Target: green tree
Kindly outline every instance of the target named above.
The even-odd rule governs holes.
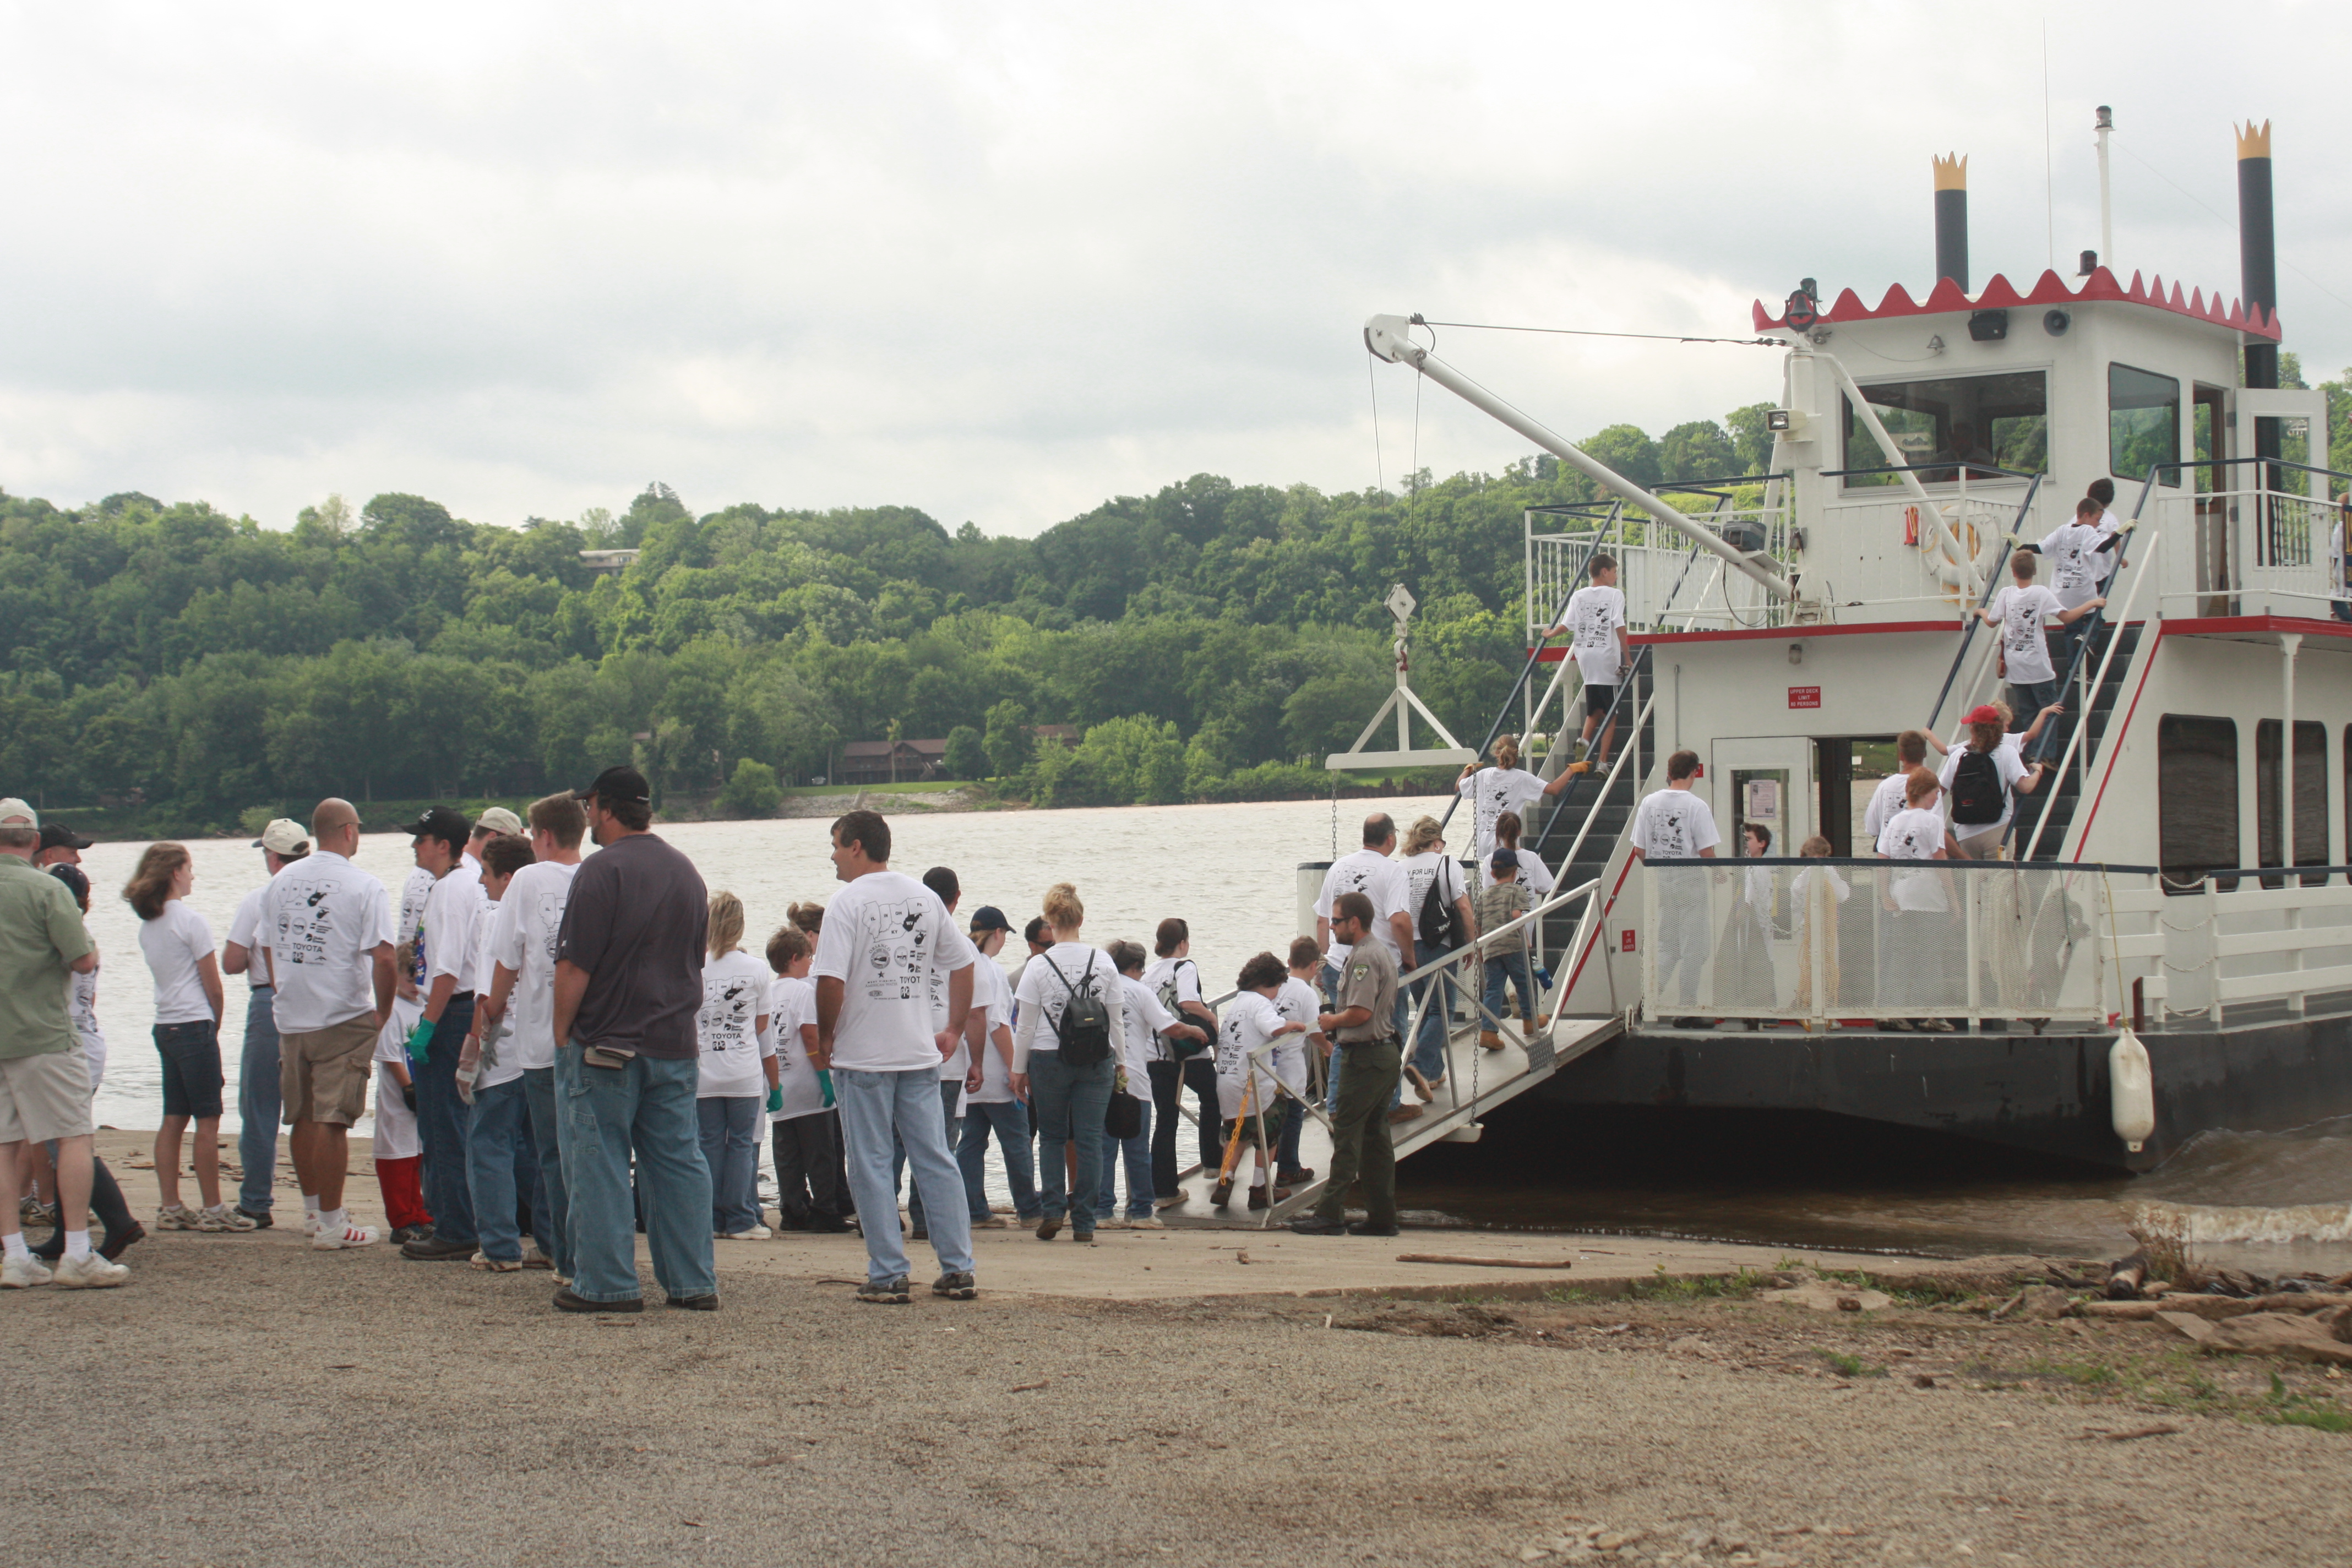
[[[1769,402],[1759,402],[1731,410],[1724,418],[1736,449],[1736,467],[1741,474],[1761,474],[1769,471],[1774,437],[1767,424],[1768,416],[1778,405]]]
[[[1738,458],[1731,436],[1715,421],[1691,421],[1671,428],[1658,443],[1659,461],[1665,479],[1698,479],[1733,477],[1738,470]]]
[[[985,776],[991,765],[982,731],[969,725],[958,725],[947,735],[943,763],[949,777],[961,780],[973,780]]]
[[[1659,447],[1642,429],[1627,423],[1607,426],[1580,444],[1585,452],[1638,486],[1654,487],[1662,478]]]
[[[1028,709],[1009,698],[994,704],[986,710],[983,748],[993,776],[1007,777],[1020,773],[1031,759],[1034,752]]]
[[[748,757],[740,759],[717,799],[716,805],[721,816],[739,818],[765,816],[772,814],[782,796],[774,768]]]

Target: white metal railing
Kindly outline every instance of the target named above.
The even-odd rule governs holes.
[[[2222,1025],[2231,1007],[2281,1006],[2290,1016],[2303,1015],[2315,994],[2352,992],[2352,887],[2337,883],[2344,868],[2274,868],[2207,877],[2188,892],[2137,878],[2126,886],[2120,877],[2110,900],[2118,922],[2115,947],[2128,981],[2137,981],[2152,1017],[2161,1020],[2195,1018]],[[2305,877],[2326,877],[2326,886],[2303,886]],[[2265,875],[2286,885],[2263,886]]]
[[[2352,479],[2327,469],[2291,463],[2243,459],[2218,465],[2168,465],[2149,479],[2139,514],[2158,523],[2178,546],[2168,552],[2158,587],[2158,605],[2164,614],[2179,616],[2277,615],[2324,616],[2326,604],[2337,596],[2327,542],[2339,513],[2326,493],[2331,481]],[[2200,491],[2191,485],[2159,485],[2161,474],[2179,480],[2207,468],[2220,469],[2225,488]]]
[[[1617,559],[1630,630],[1641,632],[1786,625],[1790,607],[1716,555],[1706,553],[1656,521],[1626,511],[1622,503],[1530,510],[1523,515],[1528,647],[1535,646],[1551,628],[1538,622],[1573,588],[1591,550],[1602,550]],[[1658,487],[1660,496],[1707,502],[1689,512],[1693,521],[1728,540],[1752,543],[1785,568],[1790,564],[1789,485],[1758,481],[1721,489],[1679,490],[1671,485]]]
[[[1918,500],[1896,491],[1832,497],[1822,503],[1822,532],[1843,543],[1836,560],[1809,560],[1806,579],[1833,614],[1864,609],[1890,618],[1952,613],[1979,604],[2000,569],[2004,545],[2013,531],[2030,540],[2042,538],[2042,499],[2026,479]]]

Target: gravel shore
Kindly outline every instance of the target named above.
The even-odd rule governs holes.
[[[823,1278],[759,1269],[722,1273],[723,1310],[569,1319],[548,1310],[549,1278],[404,1261],[387,1250],[318,1256],[283,1231],[243,1237],[160,1236],[133,1248],[131,1289],[78,1295],[44,1289],[0,1299],[15,1365],[14,1458],[0,1484],[16,1562],[52,1563],[1054,1563],[1299,1564],[1465,1562],[2233,1563],[2343,1561],[2352,1550],[2346,1436],[2213,1414],[2180,1414],[2146,1440],[2102,1440],[2151,1418],[2030,1379],[2002,1393],[1954,1368],[1986,1358],[2041,1365],[2083,1327],[1965,1325],[1953,1314],[1873,1315],[1868,1324],[1743,1301],[1433,1304],[1271,1296],[1118,1300],[989,1293],[977,1302],[864,1308]],[[1913,1333],[1943,1378],[1869,1375]],[[2113,1342],[2173,1357],[2149,1334]]]

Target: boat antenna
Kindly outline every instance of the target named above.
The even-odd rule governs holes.
[[[2042,45],[2045,120],[2045,218],[2048,250],[2048,267],[2054,271],[2055,266],[2054,232],[2054,197],[2053,193],[2052,117],[2049,74],[2048,27],[2045,16],[2042,25]]]

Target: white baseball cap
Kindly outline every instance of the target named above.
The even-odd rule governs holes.
[[[475,832],[488,831],[502,835],[522,836],[524,830],[521,819],[512,811],[505,807],[493,806],[481,813],[473,825]]]
[[[304,855],[310,851],[309,831],[294,820],[281,817],[270,821],[251,847],[264,848],[283,857]]]
[[[24,825],[36,827],[39,826],[37,814],[28,803],[18,797],[0,798],[0,826]]]

